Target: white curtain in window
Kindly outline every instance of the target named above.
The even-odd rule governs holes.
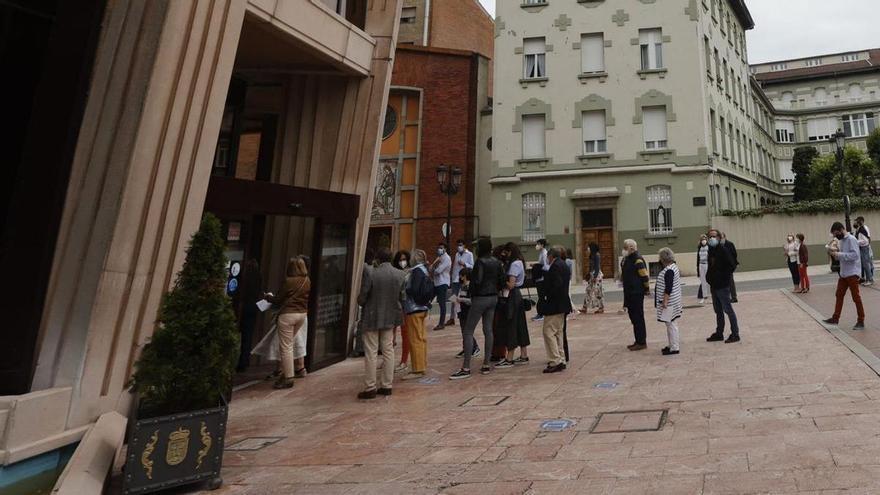
[[[641,66],[643,70],[658,69],[663,67],[662,47],[662,34],[661,29],[640,29]]]
[[[664,142],[664,147],[667,139],[666,108],[661,106],[656,107],[643,107],[643,127],[644,139],[646,143],[653,142]]]
[[[649,213],[649,233],[655,234],[664,233],[668,233],[672,231],[672,214],[671,191],[671,186],[665,185],[655,185],[647,188],[647,201]]]
[[[592,34],[584,34],[581,38],[582,70],[584,73],[601,72],[605,71],[604,52],[604,38],[602,33],[596,33]]]
[[[545,55],[546,49],[545,38],[541,37],[539,38],[531,38],[525,39],[523,48],[525,64],[524,71],[524,78],[533,78],[546,77],[545,62]]]
[[[544,220],[546,205],[544,193],[529,193],[522,196],[522,200],[523,240],[530,242],[536,241],[544,237]]]
[[[522,117],[523,151],[523,159],[540,158],[545,158],[545,117],[542,113],[538,115],[525,115]]]

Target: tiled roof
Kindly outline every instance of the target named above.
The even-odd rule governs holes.
[[[867,70],[876,70],[880,71],[880,49],[869,50],[869,59],[841,63],[791,69],[786,70],[760,73],[753,75],[757,80],[763,83],[768,83],[786,81],[794,79],[805,79],[851,72],[861,72]]]

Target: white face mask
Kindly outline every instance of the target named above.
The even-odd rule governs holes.
[[[459,253],[463,253],[465,251],[465,247],[463,246],[458,246],[457,249]]]
[[[408,261],[404,259],[403,259],[401,260],[400,260],[398,264],[399,264],[400,268],[405,269],[408,265]]]
[[[442,256],[444,254],[445,250],[442,248],[438,248],[437,250],[437,254],[438,256]]]
[[[795,240],[793,239],[795,238],[791,237],[786,238],[788,239],[788,242],[792,242]]]
[[[702,241],[701,239],[701,244],[702,246],[706,246],[707,244],[707,240],[703,239]]]
[[[540,252],[542,248],[543,247],[539,244],[536,244],[535,249]]]
[[[628,250],[624,249],[621,252],[622,256],[625,257],[629,255],[629,254]]]

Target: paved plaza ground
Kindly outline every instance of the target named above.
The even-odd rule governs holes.
[[[649,320],[649,350],[635,353],[625,350],[633,338],[627,318],[614,313],[570,320],[571,365],[565,373],[541,374],[545,359],[539,323],[531,323],[530,365],[455,382],[446,377],[461,364],[453,357],[461,345],[457,327],[429,334],[429,375],[438,378],[424,383],[395,382],[393,397],[361,402],[354,397],[361,388],[362,359],[351,359],[298,380],[293,390],[274,391],[267,381],[238,392],[232,402],[226,446],[257,448],[262,442],[252,437],[275,437],[276,442],[257,450],[226,450],[223,494],[629,494],[880,493],[880,379],[870,367],[782,291],[741,293],[738,306],[743,340],[740,344],[706,343],[715,323],[710,307],[687,309],[682,324],[682,355],[661,357],[666,335],[660,324]],[[832,286],[818,286],[800,301],[823,308]],[[658,417],[645,412],[606,416],[596,425],[601,413],[666,410],[659,431],[619,431],[657,426]],[[556,419],[570,419],[574,425],[562,431],[542,431],[542,422]],[[880,292],[868,289],[865,296],[870,318],[880,303]],[[880,337],[880,326],[874,325],[864,333],[871,338]],[[848,303],[845,315],[854,311]]]

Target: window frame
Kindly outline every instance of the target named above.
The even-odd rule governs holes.
[[[662,70],[665,69],[663,53],[663,41],[662,28],[651,28],[639,29],[640,69],[642,71]]]
[[[546,227],[546,201],[547,195],[542,192],[528,192],[521,195],[522,231],[521,236],[523,241],[528,242],[534,242],[545,237]],[[531,214],[534,213],[536,219],[534,228]]]
[[[546,53],[546,37],[532,37],[523,39],[523,80],[539,80],[547,78]],[[536,45],[539,40],[543,45],[543,51],[530,52],[529,48],[529,41],[534,41]],[[529,67],[529,59],[534,56],[534,64],[530,74]]]
[[[584,156],[591,155],[604,154],[608,153],[607,140],[607,115],[605,110],[591,110],[587,111],[581,112],[582,132],[582,152]],[[603,139],[587,139],[586,133],[588,128],[587,123],[587,116],[590,114],[594,114],[601,115],[603,134]],[[593,147],[593,151],[588,150],[590,143]]]
[[[646,202],[648,214],[648,235],[658,236],[663,235],[669,235],[674,233],[672,194],[672,186],[668,184],[655,184],[646,187]],[[661,207],[664,214],[664,222],[661,226],[659,219]]]

